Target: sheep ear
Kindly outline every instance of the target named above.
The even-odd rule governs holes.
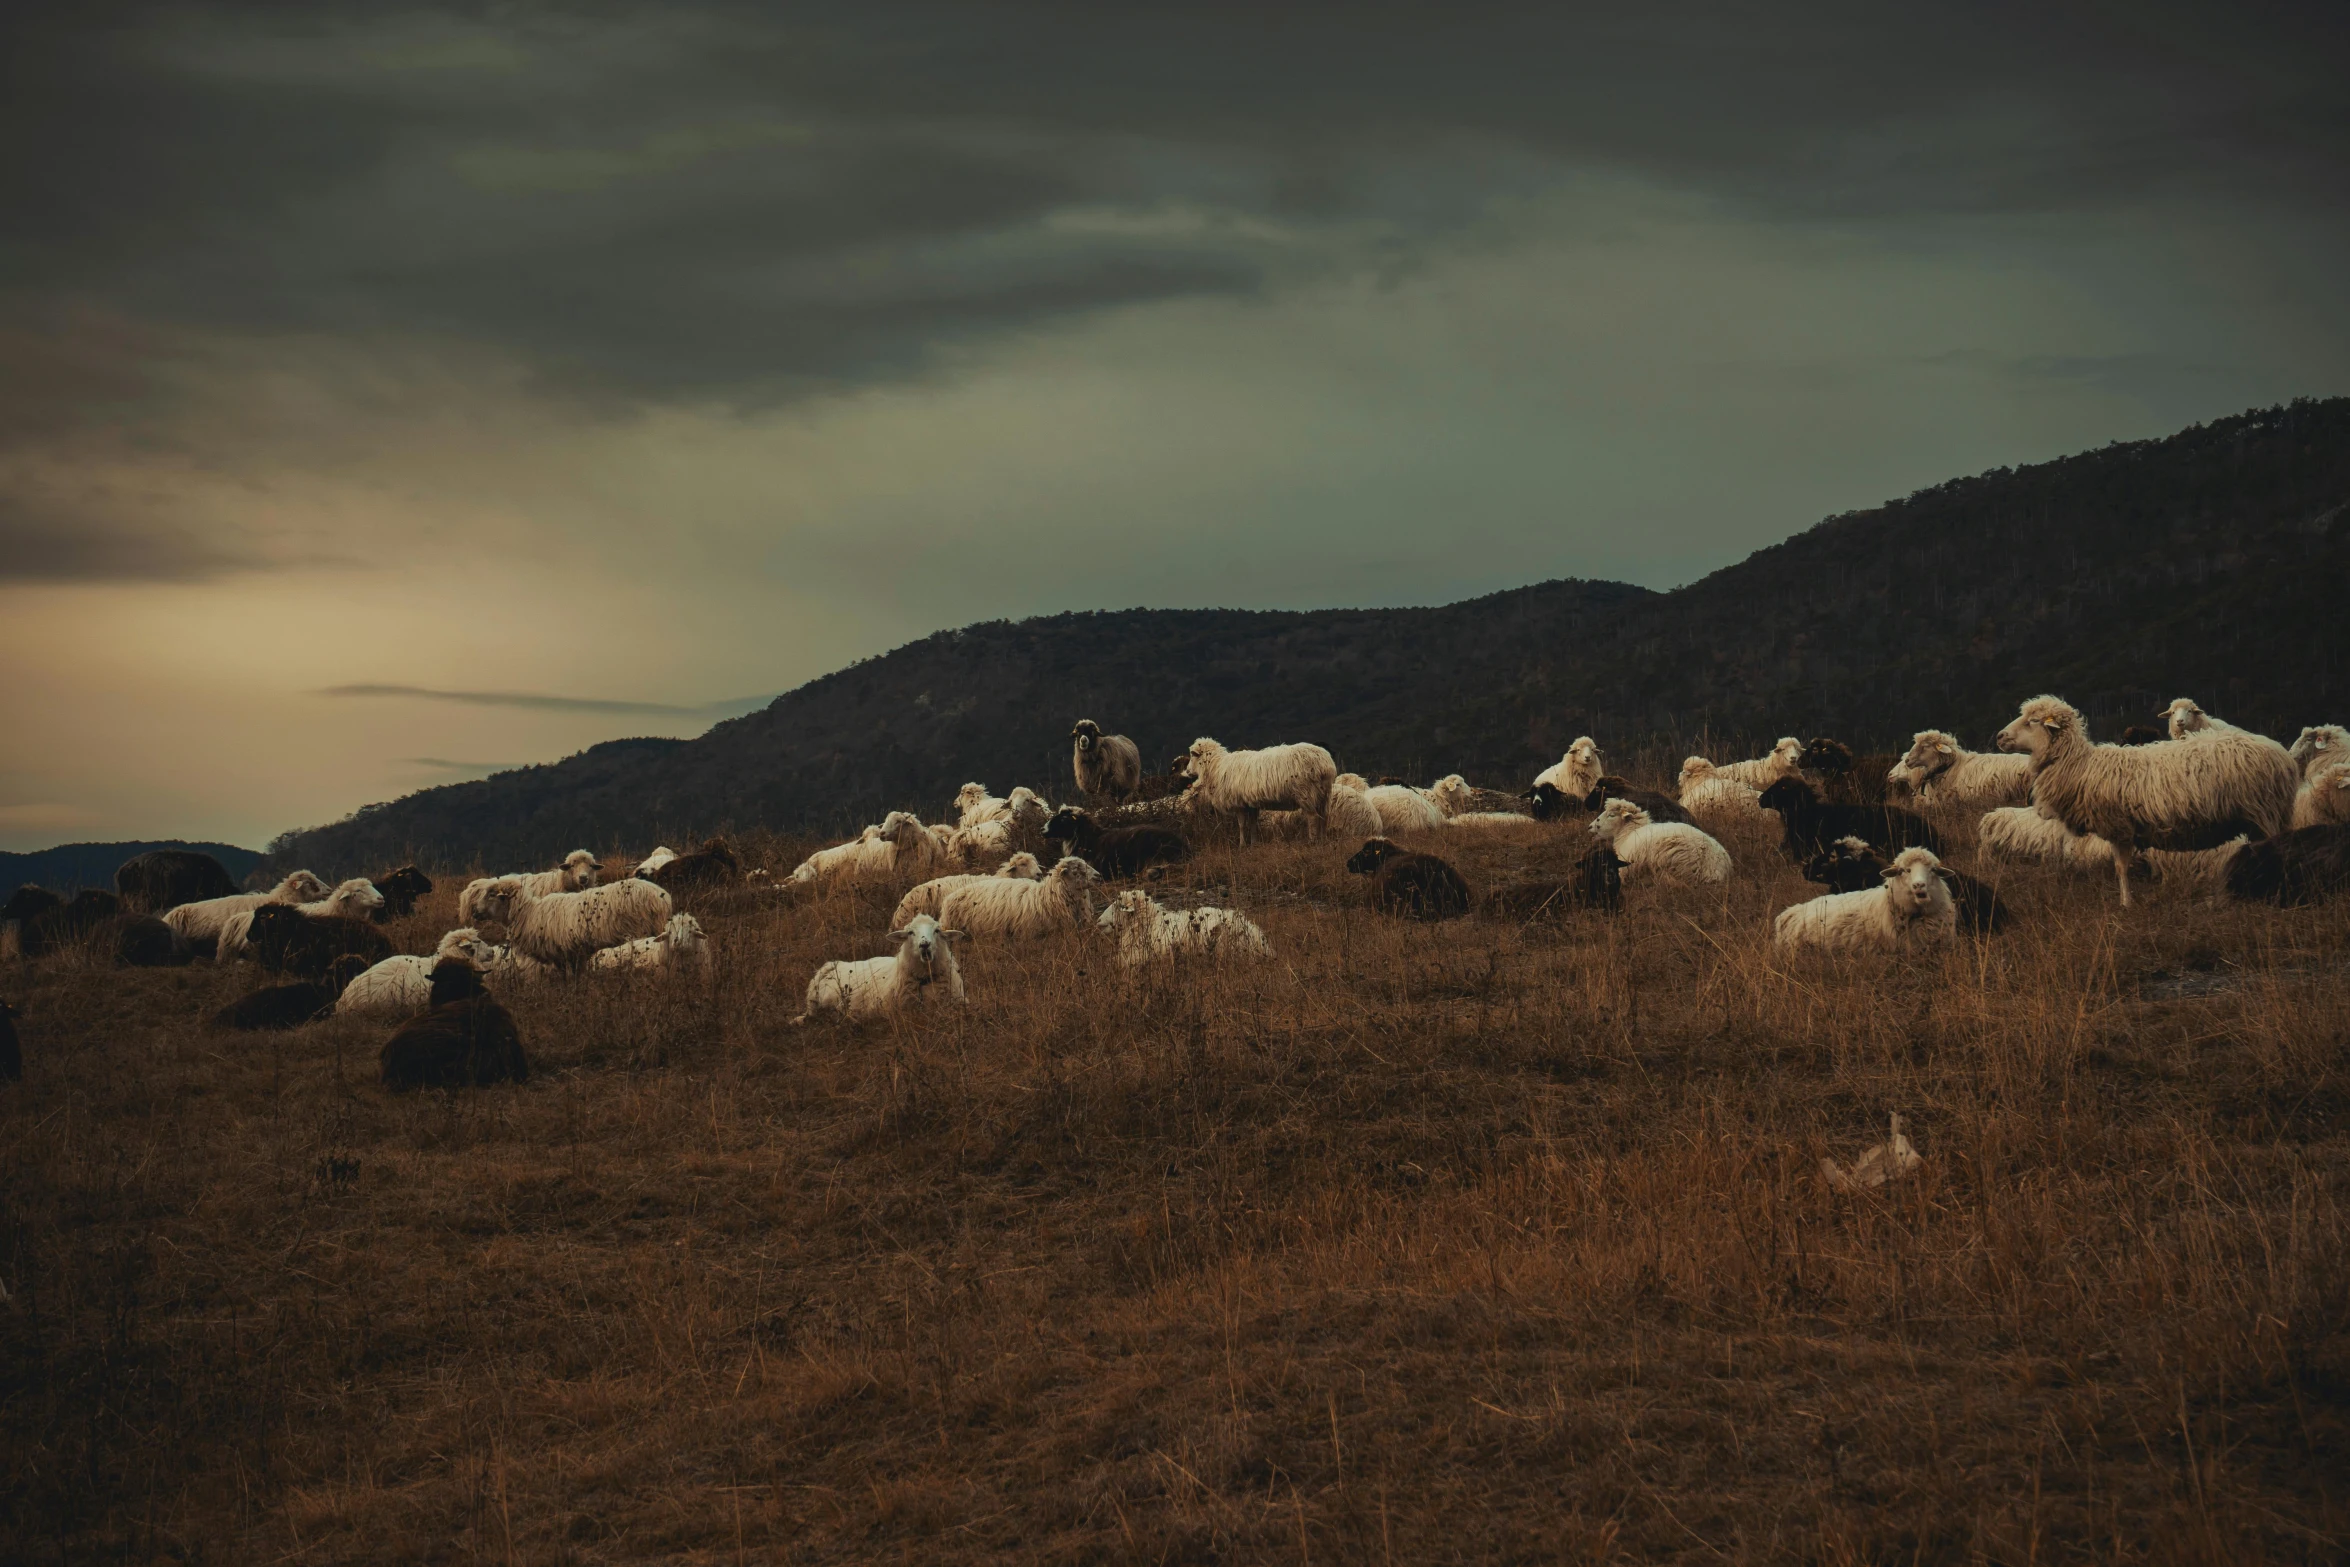
[[[1933,868],[1934,874],[1947,883],[1955,882],[1956,873],[1950,868],[1938,865]]]
[[[893,930],[888,933],[888,939],[895,941],[902,941],[911,934],[911,927]]]
[[[1902,873],[1900,867],[1887,866],[1880,873],[1882,879],[1890,880],[1895,878]]]
[[[1937,748],[1940,753],[1945,755],[1954,754],[1954,746],[1947,744],[1940,744]]]
[[[964,930],[957,928],[941,928],[940,934],[943,939],[952,942],[965,939],[967,934]]]

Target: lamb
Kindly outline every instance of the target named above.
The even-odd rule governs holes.
[[[1532,791],[1547,785],[1555,789],[1560,795],[1575,799],[1587,798],[1597,786],[1604,773],[1601,755],[1592,738],[1586,734],[1572,742],[1558,763],[1538,774],[1527,797],[1532,798]]]
[[[2290,824],[2294,828],[2350,823],[2350,758],[2311,771],[2298,786]]]
[[[1166,910],[1138,888],[1122,892],[1100,914],[1096,927],[1117,937],[1120,965],[1129,969],[1188,956],[1269,958],[1272,951],[1261,929],[1236,910],[1205,906],[1183,911]]]
[[[2017,719],[2000,732],[2000,749],[2029,755],[2034,803],[2074,831],[2104,837],[2112,846],[2120,903],[2129,906],[2129,876],[2144,849],[2197,850],[2215,848],[2240,835],[2266,836],[2287,830],[2300,775],[2284,747],[2269,738],[2229,727],[2213,727],[2185,738],[2132,748],[2091,743],[2077,710],[2051,695],[2025,701]]]
[[[853,1023],[910,1011],[965,1004],[964,987],[952,943],[963,938],[962,930],[944,927],[930,915],[918,915],[904,927],[890,931],[890,940],[897,945],[892,955],[862,960],[832,960],[819,967],[807,988],[804,1011],[790,1021],[797,1027],[820,1015],[835,1015]]]
[[[665,845],[659,845],[632,869],[630,875],[651,880],[651,874],[679,857],[675,850]]]
[[[1862,839],[1848,836],[1839,840],[1804,866],[1804,879],[1826,885],[1834,893],[1862,892],[1878,885],[1888,869],[1886,859]],[[1992,887],[1945,865],[1937,871],[1949,888],[1958,912],[1959,927],[1970,934],[1989,935],[2005,929],[2011,922],[2011,913]]]
[[[341,991],[368,966],[365,959],[354,953],[339,956],[320,978],[278,985],[251,992],[215,1012],[208,1021],[214,1027],[253,1031],[276,1031],[297,1028],[331,1013]]]
[[[1702,756],[1692,755],[1684,760],[1678,779],[1679,804],[1695,818],[1710,816],[1759,819],[1761,814],[1760,793],[1755,786],[1727,775],[1713,763]]]
[[[1229,751],[1213,738],[1201,737],[1189,749],[1186,766],[1191,796],[1206,808],[1239,815],[1242,843],[1252,839],[1254,814],[1261,809],[1298,810],[1309,813],[1318,829],[1326,826],[1329,797],[1338,771],[1327,749],[1311,743],[1284,744],[1257,750]]]
[[[1820,852],[1839,837],[1858,836],[1887,854],[1909,845],[1931,849],[1938,855],[1944,846],[1933,828],[1916,814],[1893,806],[1828,804],[1820,801],[1811,785],[1800,777],[1785,777],[1764,790],[1759,800],[1763,808],[1778,812],[1783,826],[1783,852],[1799,863]]]
[[[1488,915],[1528,921],[1545,918],[1555,918],[1579,909],[1594,909],[1612,913],[1622,909],[1621,876],[1622,862],[1608,846],[1594,848],[1583,857],[1576,879],[1565,881],[1540,881],[1511,884],[1489,892],[1481,908]]]
[[[1781,911],[1773,923],[1773,945],[1782,955],[1807,950],[1830,952],[1929,950],[1953,945],[1958,924],[1955,905],[1937,856],[1929,848],[1904,848],[1884,871],[1879,886],[1863,891],[1828,894]]]
[[[528,1081],[529,1062],[512,1015],[486,992],[480,970],[460,958],[437,961],[430,975],[430,1009],[404,1023],[389,1037],[379,1056],[380,1076],[387,1089],[455,1088]]]
[[[1451,864],[1435,856],[1408,851],[1385,837],[1371,837],[1346,863],[1350,873],[1372,876],[1371,899],[1374,907],[1387,914],[1433,921],[1465,915],[1474,901],[1468,884]]]
[[[669,893],[657,884],[629,877],[607,885],[540,896],[531,894],[526,884],[503,887],[491,894],[490,910],[508,933],[509,945],[526,957],[570,971],[588,963],[596,951],[663,930],[675,912]]]
[[[1856,756],[1849,747],[1830,737],[1815,737],[1807,743],[1798,759],[1798,770],[1816,779],[1822,796],[1838,803],[1861,804],[1883,803],[1887,784],[1900,764],[1896,758],[1879,755]]]
[[[374,885],[383,898],[383,904],[373,912],[373,917],[378,923],[411,915],[417,901],[434,890],[434,883],[416,866],[409,863],[374,880]]]
[[[2225,888],[2232,898],[2295,907],[2317,902],[2350,890],[2350,826],[2331,824],[2298,828],[2266,840],[2250,843],[2235,851],[2225,872]]]
[[[322,976],[338,957],[355,954],[368,960],[361,969],[391,955],[391,944],[379,930],[365,919],[333,915],[308,915],[293,906],[268,904],[252,912],[246,942],[250,955],[264,967],[313,978]]]
[[[1171,829],[1149,824],[1104,828],[1089,813],[1065,805],[1045,824],[1044,835],[1047,840],[1066,844],[1071,852],[1080,856],[1106,879],[1126,879],[1138,875],[1147,865],[1182,862],[1192,852],[1188,841]]]
[[[661,933],[598,950],[589,962],[592,970],[607,972],[646,972],[658,974],[690,972],[706,980],[712,971],[713,951],[699,923],[690,913],[675,913]]]
[[[1610,848],[1623,863],[1619,875],[1627,883],[1638,875],[1669,882],[1719,883],[1728,879],[1732,861],[1726,848],[1695,825],[1687,823],[1656,823],[1647,811],[1629,800],[1609,799],[1588,828],[1595,840]]]
[[[1771,751],[1761,757],[1718,765],[1714,770],[1726,778],[1748,784],[1760,791],[1780,779],[1797,776],[1804,748],[1802,742],[1794,736],[1784,736],[1777,741]]]
[[[384,959],[361,973],[342,992],[334,1005],[337,1016],[361,1015],[410,1016],[431,1005],[431,974],[439,962],[453,959],[486,971],[493,965],[495,951],[473,928],[462,928],[445,933],[430,956],[403,954]]]
[[[1922,803],[1954,805],[1987,810],[2024,804],[2030,797],[2028,758],[1995,752],[1985,753],[1965,750],[1949,732],[1931,729],[1916,732],[1910,749],[1888,774],[1888,781],[1906,784]]]
[[[1078,790],[1089,798],[1120,802],[1138,793],[1141,785],[1141,765],[1138,745],[1125,735],[1105,735],[1096,721],[1081,718],[1073,727],[1073,770]]]
[[[1094,917],[1087,888],[1102,878],[1084,858],[1072,855],[1059,861],[1037,882],[999,877],[975,877],[946,890],[940,901],[939,923],[973,935],[1042,936],[1057,930],[1076,928]]]
[[[326,898],[332,889],[309,870],[296,870],[280,881],[268,893],[231,895],[177,905],[162,915],[192,952],[201,954],[214,952],[224,925],[236,914],[248,912],[270,902],[291,905]]]
[[[178,905],[236,895],[239,886],[217,859],[200,851],[163,849],[147,851],[124,862],[115,873],[115,888],[127,912],[158,915]]]
[[[662,887],[673,895],[732,886],[742,879],[739,859],[722,837],[713,837],[705,842],[701,850],[682,856],[675,856],[648,874],[640,871],[639,877]]]

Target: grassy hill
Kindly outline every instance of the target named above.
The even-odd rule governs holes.
[[[31,853],[0,852],[0,888],[10,889],[31,882],[66,894],[85,887],[113,890],[115,870],[129,858],[157,849],[193,850],[214,856],[240,883],[263,857],[260,851],[219,843],[168,840],[130,842],[69,844]]]
[[[634,846],[725,828],[848,829],[901,806],[934,818],[965,779],[1066,791],[1068,724],[1085,715],[1135,737],[1154,766],[1203,733],[1240,746],[1312,738],[1360,772],[1517,785],[1585,731],[1613,753],[1699,741],[1731,751],[1785,732],[1834,734],[1860,747],[1892,748],[1924,725],[1951,727],[1980,744],[2022,697],[2052,688],[2114,730],[2184,692],[2236,722],[2285,733],[2350,710],[2336,623],[2340,584],[2350,580],[2350,398],[2252,412],[2173,435],[1953,481],[1867,511],[1843,514],[1670,594],[1608,582],[1554,581],[1442,608],[1326,611],[1132,610],[981,624],[938,634],[814,681],[693,741],[618,740],[558,763],[428,790],[277,841],[271,861],[336,873],[399,861],[534,863],[575,845]]]

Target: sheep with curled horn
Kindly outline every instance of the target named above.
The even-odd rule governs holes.
[[[1139,747],[1125,735],[1105,734],[1096,721],[1086,718],[1078,720],[1071,730],[1073,771],[1078,790],[1089,798],[1118,803],[1130,798],[1141,790],[1142,770]]]

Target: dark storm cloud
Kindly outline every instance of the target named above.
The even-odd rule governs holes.
[[[516,354],[553,384],[621,396],[757,399],[905,373],[942,345],[1121,303],[1251,289],[1313,269],[1410,267],[1417,249],[1576,169],[1628,174],[1771,214],[1877,221],[2050,210],[2200,188],[2240,201],[2336,200],[2349,128],[2340,9],[1752,7],[956,6],[489,11],[152,10],[84,26],[77,10],[17,35],[0,93],[5,275],[18,306],[70,296],[136,316],[217,329],[437,335]]]
[[[48,507],[15,493],[0,479],[0,584],[118,581],[187,582],[206,580],[263,564],[257,557],[218,543],[196,539],[180,528],[129,524],[91,515],[73,507]]]

